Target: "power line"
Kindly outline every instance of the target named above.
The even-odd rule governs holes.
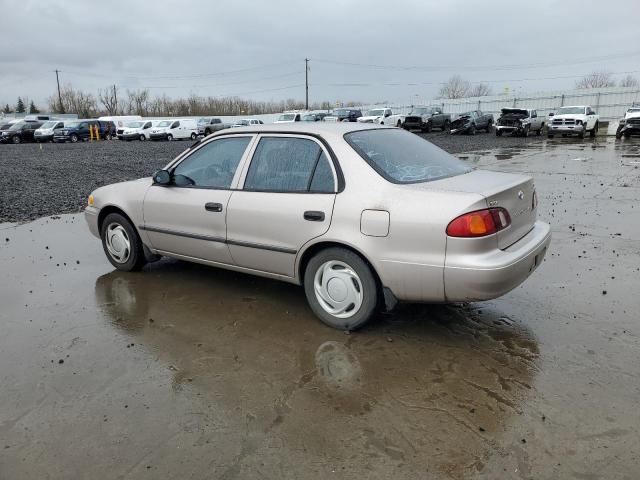
[[[640,56],[640,51],[633,51],[624,53],[580,58],[576,59],[548,62],[521,64],[491,65],[478,66],[460,65],[447,65],[412,66],[394,65],[371,64],[313,58],[315,62],[338,65],[379,69],[414,71],[472,71],[495,70],[511,70],[533,68],[542,68],[563,65],[572,65],[584,63],[598,62],[615,59]]]
[[[186,87],[195,88],[203,88],[224,86],[241,84],[246,83],[255,83],[267,80],[278,79],[287,77],[298,76],[300,71],[296,71],[294,72],[290,72],[283,74],[255,79],[251,79],[212,84],[188,85]],[[158,85],[142,86],[122,84],[120,86],[124,88],[131,88],[154,89],[163,88],[167,89],[174,88],[185,88],[185,85]]]

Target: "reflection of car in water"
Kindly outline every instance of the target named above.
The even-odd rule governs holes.
[[[268,453],[275,464],[288,444],[297,449],[302,431],[306,442],[326,442],[333,447],[335,438],[347,438],[354,430],[365,431],[375,423],[376,437],[383,437],[394,455],[407,455],[401,448],[410,442],[436,454],[411,456],[411,466],[450,478],[452,461],[471,466],[479,455],[496,453],[485,435],[468,435],[480,425],[493,440],[501,441],[528,398],[535,393],[539,348],[534,335],[523,323],[504,318],[504,313],[489,306],[480,315],[476,306],[408,306],[387,317],[384,325],[366,331],[366,338],[330,335],[319,322],[308,322],[312,314],[290,285],[255,277],[247,284],[247,276],[233,272],[212,269],[185,262],[169,260],[155,264],[147,275],[131,275],[117,270],[96,279],[95,302],[103,313],[106,325],[122,335],[122,344],[135,343],[135,355],[122,354],[139,383],[131,385],[135,392],[153,392],[153,397],[136,396],[135,403],[150,403],[157,417],[184,412],[178,424],[201,440],[203,428],[208,442],[228,445],[216,456],[218,464],[233,460],[249,435],[259,444],[279,446]],[[370,462],[371,451],[364,448],[346,452],[344,462]],[[308,465],[317,460],[317,450],[297,451],[294,460]],[[219,419],[224,419],[224,428],[210,428]],[[460,439],[465,438],[465,448],[460,450]],[[314,421],[309,423],[309,412],[313,412]]]
[[[368,321],[382,305],[391,310],[398,301],[438,303],[492,299],[502,295],[521,284],[543,260],[550,240],[550,226],[537,220],[537,198],[531,177],[473,169],[429,142],[402,129],[362,124],[327,124],[323,122],[300,122],[290,125],[248,127],[219,132],[194,145],[153,177],[98,188],[90,197],[85,214],[91,232],[102,240],[107,258],[118,270],[137,270],[158,255],[188,260],[281,280],[303,286],[311,309],[324,322],[339,329],[356,329]]]

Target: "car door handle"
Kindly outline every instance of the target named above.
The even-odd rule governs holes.
[[[305,211],[303,216],[305,220],[312,221],[324,221],[325,217],[325,216],[324,212],[320,211]]]
[[[220,203],[216,203],[210,202],[205,204],[205,210],[212,212],[222,212],[223,208],[222,204]]]

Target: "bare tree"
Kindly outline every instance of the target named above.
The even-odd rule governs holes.
[[[114,86],[106,87],[103,91],[101,88],[98,92],[98,98],[104,109],[107,114],[111,116],[118,115],[119,105],[118,94],[118,90],[116,85],[112,85]]]
[[[586,89],[607,87],[611,87],[615,86],[615,81],[612,77],[612,74],[609,72],[601,71],[597,71],[587,75],[582,78],[576,82],[576,89]]]
[[[92,118],[98,111],[96,99],[93,94],[77,90],[70,84],[66,84],[61,89],[60,95],[62,106],[65,112],[71,113],[75,113],[82,118]],[[51,111],[57,111],[60,107],[58,99],[56,95],[52,95],[47,100]]]
[[[626,76],[620,81],[619,86],[624,87],[637,87],[639,86],[639,82],[637,78],[629,74]]]
[[[468,95],[470,97],[478,97],[487,96],[492,94],[492,90],[490,86],[486,84],[482,83],[478,83],[471,88]]]
[[[149,101],[150,93],[148,89],[141,89],[139,90],[127,90],[128,104],[128,112],[138,115],[145,116],[148,114],[149,106]]]
[[[439,93],[439,98],[456,99],[461,98],[469,96],[469,93],[471,89],[471,85],[469,81],[464,79],[459,75],[452,75],[441,87]]]

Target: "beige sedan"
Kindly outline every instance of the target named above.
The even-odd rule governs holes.
[[[239,271],[303,285],[311,309],[324,322],[333,327],[352,330],[361,326],[380,308],[391,309],[398,301],[439,303],[483,300],[499,297],[522,283],[542,261],[550,241],[550,225],[536,220],[537,203],[533,180],[526,176],[473,169],[422,138],[401,129],[354,123],[304,123],[254,126],[221,131],[198,142],[151,177],[97,188],[91,195],[85,212],[90,231],[101,239],[108,260],[121,271],[140,270],[146,262],[165,256]]]

